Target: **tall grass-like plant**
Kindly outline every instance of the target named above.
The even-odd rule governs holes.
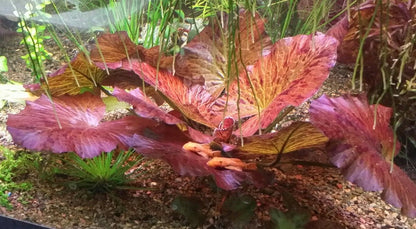
[[[110,32],[114,33],[118,31],[126,31],[128,35],[133,42],[137,44],[139,40],[141,31],[140,29],[141,25],[144,20],[143,18],[145,6],[145,1],[139,1],[135,0],[131,1],[122,0],[122,1],[111,0],[106,7],[106,11],[109,24],[109,28]]]
[[[81,188],[90,190],[94,192],[109,192],[116,189],[125,189],[132,188],[128,185],[132,180],[127,172],[139,164],[142,160],[142,157],[133,150],[116,153],[114,151],[102,154],[90,159],[83,159],[74,153],[69,153],[63,161],[64,165],[63,169],[58,169],[58,174],[66,175],[72,180],[68,182],[69,188]]]
[[[45,78],[44,62],[51,58],[51,54],[45,49],[44,45],[44,41],[51,38],[45,34],[46,26],[45,24],[40,24],[30,20],[34,17],[41,16],[46,18],[50,17],[50,15],[41,11],[51,1],[46,1],[41,3],[34,2],[30,2],[25,5],[26,12],[22,12],[16,9],[15,14],[20,18],[19,27],[16,31],[23,34],[23,38],[21,42],[25,47],[28,53],[22,57],[25,61],[28,68],[32,70],[32,74],[35,78],[35,82],[39,82],[41,78]]]
[[[310,34],[315,32],[328,22],[329,13],[334,3],[332,0],[306,1],[294,0],[283,1],[285,0],[271,0],[258,6],[258,10],[267,18],[267,30],[273,41],[289,36],[300,34]]]

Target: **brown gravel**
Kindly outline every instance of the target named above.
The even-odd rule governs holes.
[[[62,185],[59,177],[48,176],[38,171],[29,174],[24,178],[33,183],[34,188],[27,193],[14,192],[10,198],[14,206],[13,210],[0,209],[0,214],[34,222],[56,228],[189,228],[184,218],[171,209],[171,202],[175,197],[180,195],[196,197],[202,200],[204,213],[206,220],[202,228],[231,228],[229,219],[219,211],[224,197],[230,193],[213,188],[211,179],[204,177],[180,177],[163,161],[146,159],[141,168],[135,172],[137,187],[143,189],[136,191],[118,191],[112,195],[92,194],[82,190],[72,190]],[[359,187],[344,180],[338,169],[309,166],[281,165],[280,169],[272,169],[276,177],[275,182],[262,190],[249,185],[244,185],[231,193],[247,193],[257,200],[256,216],[246,228],[266,228],[270,219],[269,210],[272,206],[282,210],[282,191],[286,190],[304,207],[312,213],[310,228],[416,228],[416,221],[401,215],[399,211],[381,200],[378,193],[365,192]],[[19,39],[11,39],[6,43],[0,42],[1,55],[7,55],[10,71],[7,75],[11,79],[28,83],[30,79],[30,74],[20,56],[24,54],[22,47],[18,45]],[[351,91],[350,86],[350,69],[338,65],[320,91],[335,95]],[[5,124],[8,113],[17,113],[24,106],[16,104],[11,104],[0,111],[0,142],[13,148],[10,136],[6,133]],[[328,162],[323,152],[301,152],[296,155],[290,155],[286,160],[294,157],[324,162]],[[299,118],[307,120],[307,110],[309,103],[306,103],[289,115],[284,124]],[[44,155],[45,168],[52,159],[60,156]],[[60,57],[56,54],[50,64],[60,63]],[[27,203],[17,200],[24,195]]]

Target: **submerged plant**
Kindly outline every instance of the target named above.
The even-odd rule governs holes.
[[[28,102],[26,108],[19,115],[11,115],[8,120],[8,128],[17,143],[31,149],[46,150],[57,153],[74,151],[82,157],[93,157],[118,147],[126,148],[133,147],[141,154],[166,160],[179,174],[199,176],[213,175],[219,187],[226,189],[236,188],[243,180],[261,185],[268,179],[256,166],[233,157],[249,151],[238,141],[251,142],[251,147],[260,141],[274,142],[264,146],[264,151],[271,155],[288,152],[304,148],[322,146],[328,139],[308,123],[298,123],[282,132],[250,137],[271,126],[281,110],[289,105],[296,106],[302,103],[315,93],[327,77],[335,59],[336,41],[322,34],[285,38],[272,45],[264,30],[264,21],[258,16],[253,17],[251,13],[242,11],[238,16],[237,31],[228,31],[227,21],[232,19],[225,14],[217,18],[213,18],[208,26],[183,47],[184,53],[171,56],[159,52],[159,47],[148,49],[134,44],[125,33],[104,34],[97,39],[100,50],[93,48],[90,55],[91,64],[82,52],[71,62],[71,68],[67,66],[52,75],[37,93],[48,89],[53,101],[42,95],[35,103]],[[138,116],[128,116],[118,120],[102,122],[105,106],[96,90],[103,89],[105,85],[114,87],[113,91],[104,90],[106,94],[115,96],[120,100],[130,103]],[[176,112],[169,112],[160,108],[149,96],[163,98]],[[92,93],[82,93],[81,88],[91,88]],[[263,152],[259,150],[248,154],[252,156]],[[40,129],[33,136],[33,128]],[[290,138],[289,142],[277,140]],[[303,137],[297,140],[291,136]],[[53,109],[56,115],[50,114]]]
[[[68,184],[70,188],[84,188],[96,192],[108,192],[117,189],[131,188],[128,183],[132,181],[127,173],[140,163],[142,159],[142,157],[134,152],[134,150],[128,150],[130,151],[114,152],[114,151],[102,154],[90,159],[83,159],[74,153],[71,153],[66,156],[63,161],[63,168],[58,168],[57,174],[62,174],[68,176],[71,180]]]

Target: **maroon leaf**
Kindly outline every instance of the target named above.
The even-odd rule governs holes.
[[[400,144],[394,141],[394,137],[393,132],[389,125],[392,109],[379,105],[368,105],[365,95],[357,97],[349,96],[334,98],[330,98],[325,95],[312,103],[310,110],[312,123],[323,131],[331,140],[332,144],[329,148],[331,160],[337,167],[341,168],[343,173],[347,179],[370,191],[382,191],[382,198],[386,201],[394,206],[402,209],[402,213],[408,216],[416,217],[416,186],[399,167],[394,165],[391,173],[390,170],[390,164],[393,157],[399,152]]]
[[[108,152],[114,149],[118,146],[125,148],[125,141],[142,128],[141,119],[137,117],[126,117],[120,120],[106,122],[100,123],[105,113],[105,106],[100,97],[85,92],[84,94],[75,96],[63,96],[55,98],[51,101],[44,95],[34,102],[27,102],[26,108],[18,114],[9,116],[7,123],[7,128],[16,143],[29,149],[38,151],[43,150],[59,153],[74,151],[84,158],[94,157],[102,152]]]
[[[120,100],[128,103],[133,105],[135,111],[139,116],[147,118],[155,118],[163,121],[168,124],[175,124],[183,122],[174,116],[167,113],[159,108],[156,103],[152,101],[149,97],[145,96],[142,91],[138,88],[134,90],[129,92],[129,93],[119,88],[115,88],[112,94]]]
[[[249,75],[242,74],[239,78],[240,84],[235,81],[231,86],[229,93],[218,99],[207,91],[204,86],[197,84],[192,84],[181,78],[174,76],[169,71],[160,71],[148,64],[137,61],[123,63],[123,68],[127,70],[131,69],[147,83],[154,86],[170,99],[173,104],[188,118],[212,128],[216,127],[222,121],[227,110],[230,117],[235,118],[239,117],[243,118],[253,116],[243,126],[243,136],[252,135],[259,127],[266,128],[283,108],[289,105],[299,105],[315,93],[329,74],[329,69],[335,64],[337,41],[333,38],[320,34],[313,36],[302,35],[281,40],[274,45],[270,54],[257,61],[255,65],[248,69]],[[238,102],[239,93],[241,97]],[[239,106],[237,110],[237,101]]]
[[[239,104],[240,110],[239,116],[243,118],[253,116],[241,126],[243,136],[249,136],[253,134],[260,128],[266,128],[277,116],[282,109],[289,105],[298,106],[313,95],[320,87],[329,74],[329,70],[335,65],[337,42],[334,38],[320,34],[316,35],[300,35],[279,40],[271,49],[271,53],[257,61],[254,66],[247,69],[248,75],[244,74],[240,75],[240,83],[234,82],[231,86],[229,93],[229,98],[224,97],[224,104],[226,99],[237,102],[240,96]],[[227,109],[232,112],[229,116],[234,117],[238,117],[238,110]]]
[[[134,72],[121,69],[118,69],[114,70],[109,70],[109,75],[99,83],[104,86],[118,87],[124,89],[134,89],[138,87],[143,87],[144,84],[142,80]]]

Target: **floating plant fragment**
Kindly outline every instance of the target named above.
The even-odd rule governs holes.
[[[383,191],[381,195],[382,199],[396,207],[401,208],[403,214],[412,217],[416,217],[416,185],[398,166],[393,165],[391,172],[391,161],[399,151],[401,145],[394,138],[393,132],[389,125],[392,112],[392,109],[381,105],[368,105],[365,95],[354,97],[350,95],[336,98],[330,98],[325,95],[312,102],[310,110],[312,123],[319,128],[329,137],[332,144],[328,148],[330,159],[333,164],[342,169],[344,176],[350,181],[362,187],[368,191]]]

